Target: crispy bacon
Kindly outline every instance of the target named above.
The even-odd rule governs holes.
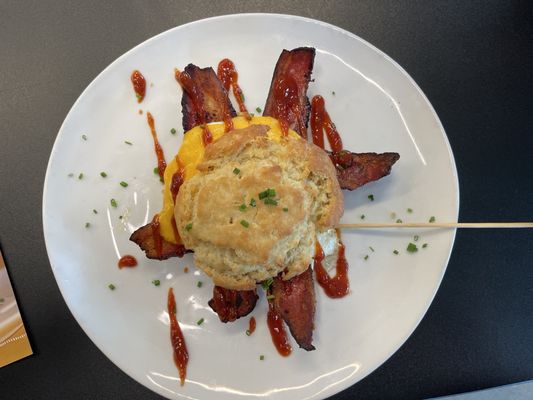
[[[234,321],[239,318],[248,315],[254,308],[258,297],[255,289],[251,290],[241,290],[241,291],[226,289],[219,286],[214,286],[213,293],[213,298],[208,303],[211,308],[218,314],[220,320],[225,323]]]
[[[270,88],[263,114],[265,116],[269,116],[285,121],[288,125],[288,127],[294,130],[303,137],[307,137],[307,127],[311,106],[306,93],[310,81],[313,68],[315,53],[315,48],[301,47],[290,51],[283,50],[277,62],[272,79]]]
[[[162,238],[161,239],[160,249],[158,249],[158,242],[157,244],[153,232],[152,222],[138,229],[130,236],[130,240],[136,243],[146,254],[147,258],[163,260],[172,257],[182,257],[185,253],[189,252],[183,245],[170,243]]]
[[[336,153],[329,153],[331,159],[337,171],[337,178],[342,189],[353,190],[365,184],[379,179],[390,174],[392,166],[400,157],[400,154],[391,152],[378,154],[379,153],[353,153],[344,150]]]
[[[181,103],[182,107],[182,125],[185,132],[200,124],[224,120],[227,113],[233,118],[237,115],[229,99],[227,91],[224,89],[215,72],[211,67],[204,68],[200,68],[192,64],[188,64],[182,73],[189,75],[188,83],[193,86],[182,85],[183,91]],[[200,113],[204,113],[203,117]]]
[[[308,268],[306,271],[297,276],[285,281],[279,277],[275,278],[270,288],[271,293],[274,297],[273,301],[275,310],[280,314],[285,322],[288,326],[292,335],[300,347],[308,351],[314,350],[315,348],[312,343],[313,337],[315,309],[315,295],[312,269]]]

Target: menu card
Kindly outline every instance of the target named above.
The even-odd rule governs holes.
[[[2,367],[32,354],[32,350],[23,323],[10,281],[5,264],[0,249],[0,367]]]

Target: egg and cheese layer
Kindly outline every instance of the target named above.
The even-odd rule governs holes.
[[[165,240],[172,243],[177,243],[174,232],[173,223],[174,210],[175,206],[171,193],[170,186],[173,175],[182,168],[184,181],[186,181],[198,173],[197,167],[202,161],[204,157],[205,149],[203,141],[203,131],[202,127],[198,126],[184,133],[183,142],[177,154],[172,161],[168,164],[164,175],[163,206],[159,215],[160,233]],[[281,140],[282,132],[279,121],[275,118],[259,116],[249,120],[241,116],[232,118],[234,129],[240,129],[245,128],[251,125],[265,125],[270,128],[267,133],[269,139],[278,142]],[[214,142],[221,138],[226,132],[224,122],[207,124]],[[289,135],[296,138],[301,138],[294,130],[289,130]]]

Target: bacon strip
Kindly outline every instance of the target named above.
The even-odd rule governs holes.
[[[353,153],[344,150],[336,153],[329,153],[331,159],[337,171],[337,178],[342,189],[354,190],[365,184],[379,179],[390,174],[392,166],[400,157],[400,154],[391,152],[378,154],[379,153]]]
[[[164,260],[174,256],[181,257],[186,253],[189,252],[183,245],[171,243],[161,238],[161,247],[159,252],[153,232],[152,222],[138,229],[131,235],[129,239],[137,244],[145,253],[148,258],[153,259]]]
[[[274,297],[273,303],[275,309],[282,317],[285,322],[288,326],[292,335],[300,347],[308,351],[314,350],[315,348],[312,343],[313,337],[315,309],[315,293],[312,269],[308,268],[306,271],[297,276],[285,281],[280,277],[276,277],[271,286],[270,290]]]
[[[307,127],[311,106],[307,94],[307,90],[313,68],[315,53],[315,48],[301,47],[290,51],[283,50],[276,64],[267,100],[264,109],[263,115],[273,117],[281,120],[285,120],[289,127],[305,138],[307,137]]]
[[[217,313],[221,322],[225,323],[234,321],[239,318],[248,315],[254,308],[258,297],[255,290],[243,290],[241,291],[226,289],[219,286],[214,286],[213,293],[213,298],[208,303],[211,308]]]
[[[189,81],[194,87],[184,87],[181,103],[182,107],[182,125],[185,132],[200,124],[218,121],[223,121],[227,113],[233,118],[237,115],[232,105],[227,92],[218,78],[214,70],[210,67],[204,68],[200,68],[192,64],[186,66],[183,72],[190,77]]]

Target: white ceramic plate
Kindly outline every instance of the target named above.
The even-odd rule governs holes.
[[[339,301],[326,298],[319,286],[314,353],[295,348],[291,357],[281,358],[273,347],[266,325],[266,302],[262,295],[252,315],[258,320],[257,331],[249,338],[245,334],[249,317],[230,324],[222,324],[207,305],[213,288],[208,278],[194,269],[190,256],[161,262],[148,260],[128,238],[131,232],[148,221],[161,205],[161,184],[153,172],[156,161],[145,115],[138,114],[139,109],[152,111],[167,160],[174,155],[181,143],[181,91],[173,78],[173,70],[191,62],[201,66],[215,66],[225,56],[235,61],[249,110],[264,106],[275,63],[282,49],[313,45],[317,50],[313,79],[308,95],[323,94],[330,114],[343,137],[345,147],[354,151],[397,151],[402,155],[390,176],[353,192],[345,192],[346,211],[342,222],[358,222],[362,213],[368,222],[390,222],[392,212],[405,221],[427,221],[432,214],[441,220],[456,221],[458,210],[458,185],[454,160],[442,126],[427,99],[406,72],[382,52],[352,34],[331,25],[301,17],[261,14],[216,17],[177,27],[148,40],[116,60],[91,83],[71,109],[60,130],[51,155],[44,188],[43,223],[49,257],[58,285],[73,315],[94,343],[118,366],[143,385],[166,397],[196,399],[233,399],[241,397],[265,397],[273,399],[315,399],[327,397],[359,381],[390,357],[414,330],[429,306],[444,274],[455,235],[454,230],[411,231],[401,230],[344,232],[350,268],[351,294]],[[180,388],[171,351],[166,300],[168,286],[175,289],[179,318],[191,356],[185,385]],[[129,79],[132,69],[139,69],[151,84],[144,102],[138,106]],[[119,255],[134,254],[140,262],[138,268],[119,270],[116,266]],[[405,248],[415,234],[421,235],[417,245],[428,242],[430,246],[410,255]],[[110,207],[110,198],[118,200],[118,208]],[[150,284],[153,279],[161,280],[160,288]],[[120,187],[119,181],[128,181],[128,188]],[[113,292],[107,288],[113,282],[117,288]],[[109,174],[105,180],[100,175],[101,170]],[[202,317],[204,325],[195,324]]]

